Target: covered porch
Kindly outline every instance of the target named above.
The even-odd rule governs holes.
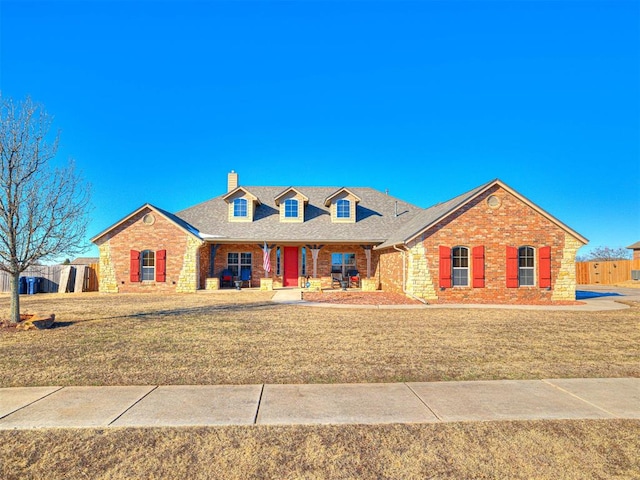
[[[284,242],[259,244],[255,243],[208,242],[201,247],[199,257],[199,284],[201,289],[212,290],[227,288],[258,288],[268,290],[279,288],[303,288],[317,291],[327,289],[337,290],[358,288],[367,291],[378,290],[380,285],[378,262],[380,257],[373,249],[373,245],[346,243],[321,244]]]

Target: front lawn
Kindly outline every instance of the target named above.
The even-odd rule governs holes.
[[[568,377],[640,377],[640,308],[609,312],[585,312],[470,309],[381,310],[314,308],[271,304],[271,292],[231,291],[210,294],[162,295],[41,294],[21,297],[23,312],[55,313],[60,326],[52,330],[20,332],[0,328],[0,359],[5,367],[0,372],[0,387],[58,385],[244,384],[267,383],[337,383],[501,379],[530,379]],[[1,295],[0,313],[9,309],[9,296]]]

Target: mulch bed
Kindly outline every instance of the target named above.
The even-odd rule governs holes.
[[[317,292],[303,292],[303,299],[310,302],[323,303],[363,305],[421,305],[419,301],[412,299],[401,294],[381,291],[372,292],[350,291],[325,291],[321,293]]]
[[[303,300],[318,303],[346,304],[357,305],[418,305],[422,303],[402,294],[380,291],[370,292],[354,291],[326,290],[322,292],[303,292]],[[554,305],[559,306],[584,305],[586,302],[578,301],[543,301],[535,302],[531,301],[526,303],[528,305]],[[443,301],[429,301],[433,304],[458,303],[453,301],[449,302]],[[493,304],[491,301],[475,301],[472,303],[478,303]]]

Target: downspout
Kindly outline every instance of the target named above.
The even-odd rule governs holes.
[[[394,249],[402,254],[403,273],[402,288],[404,294],[411,298],[421,302],[426,305],[428,305],[427,301],[414,295],[406,290],[405,286],[406,284],[406,264],[405,260],[407,251],[403,249],[399,249],[396,245],[392,245]]]

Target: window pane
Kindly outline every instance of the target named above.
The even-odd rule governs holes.
[[[519,267],[527,267],[534,268],[534,249],[531,247],[519,247]]]
[[[534,286],[534,268],[519,268],[519,284],[522,286]]]
[[[241,260],[241,265],[246,266],[251,266],[252,262],[252,254],[250,253],[241,253],[241,257],[240,262]]]
[[[454,247],[452,250],[452,262],[454,268],[468,268],[469,264],[469,255],[468,248],[464,247]]]
[[[238,262],[238,253],[228,253],[228,263],[231,264],[237,264]]]
[[[276,275],[280,275],[281,273],[281,251],[280,247],[276,247],[276,269],[275,273]]]
[[[295,199],[286,199],[284,203],[285,211],[285,217],[288,218],[297,218],[298,216],[298,201]]]
[[[143,266],[142,269],[142,280],[145,281],[150,281],[154,280],[154,267],[147,267]]]
[[[142,252],[142,266],[154,266],[155,264],[155,256],[154,252],[149,250],[146,250]]]
[[[344,260],[345,265],[350,266],[355,266],[356,263],[355,258],[355,254],[351,253],[345,253],[344,256],[345,262]]]
[[[453,271],[453,286],[468,286],[468,268],[455,268]]]
[[[337,218],[349,218],[350,216],[350,201],[345,199],[341,199],[336,202],[336,214]]]
[[[237,217],[246,217],[247,215],[247,200],[245,199],[238,199],[234,200],[234,216]]]
[[[304,276],[306,276],[306,247],[302,247],[301,251],[302,265],[302,270],[301,274]]]

